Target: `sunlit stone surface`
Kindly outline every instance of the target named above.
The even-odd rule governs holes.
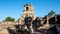
[[[18,20],[15,22],[12,23],[12,22],[2,22],[0,23],[0,34],[59,34],[60,33],[60,26],[59,25],[56,25],[56,23],[55,23],[56,21],[55,21],[55,18],[54,18],[55,16],[52,17],[46,17],[46,18],[42,17],[41,19],[40,17],[37,17],[34,15],[34,7],[31,4],[26,4],[24,5],[24,10],[23,11],[24,13],[20,16],[20,18],[18,18]],[[60,24],[59,22],[60,22],[59,20],[60,20],[59,18],[60,16],[59,14],[58,17],[56,17],[57,20],[57,24],[59,23]],[[54,23],[53,25],[52,23]],[[56,15],[57,16],[57,15]],[[58,27],[59,26],[59,27]]]

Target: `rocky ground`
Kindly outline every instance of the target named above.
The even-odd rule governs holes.
[[[30,32],[25,29],[26,30],[19,29],[21,30],[18,30],[19,26],[14,25],[10,25],[6,24],[7,25],[0,25],[0,34],[31,34]],[[52,27],[48,29],[46,29],[34,30],[34,33],[31,33],[34,34],[58,34],[56,26]]]
[[[19,31],[13,30],[12,28],[3,28],[3,29],[0,28],[0,34],[28,34],[29,32],[25,30],[24,32],[19,30]],[[58,34],[54,26],[53,28],[50,28],[49,30],[42,30],[42,29],[41,30],[38,30],[33,33],[32,34]],[[31,33],[30,34],[31,34]]]

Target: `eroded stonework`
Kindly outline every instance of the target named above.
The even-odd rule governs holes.
[[[56,16],[58,15],[51,17],[46,16],[48,17],[36,17],[34,14],[34,7],[30,4],[25,4],[24,7],[23,13],[19,19],[18,17],[18,20],[16,22],[12,23],[10,22],[0,23],[0,34],[57,34],[55,33],[59,34],[57,33],[60,32],[60,30],[58,30],[59,26],[59,25],[55,25],[59,23],[60,24],[59,21],[60,23],[59,19],[60,20],[59,16],[60,18],[60,15]]]

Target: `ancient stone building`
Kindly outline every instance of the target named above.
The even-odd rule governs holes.
[[[31,17],[34,21],[35,17],[34,12],[34,7],[30,4],[25,4],[24,7],[23,13],[24,12],[21,16],[19,22],[20,24],[24,24],[24,21],[25,17]]]
[[[52,17],[46,17],[46,18],[44,18],[42,17],[41,19],[40,17],[35,17],[35,15],[34,15],[34,7],[31,4],[26,4],[24,5],[24,10],[23,10],[23,13],[20,18],[18,18],[18,20],[16,22],[13,23],[7,22],[7,23],[0,23],[0,34],[10,34],[10,33],[13,34],[14,33],[14,34],[20,34],[20,33],[28,34],[25,32],[28,31],[28,30],[31,31],[31,33],[40,34],[41,33],[41,34],[56,34],[56,33],[58,34],[57,32],[60,32],[60,29],[59,28],[60,28],[60,26],[59,25],[55,25],[57,23],[57,24],[60,24],[59,22],[60,22],[60,15],[57,15]],[[29,25],[26,25],[26,23],[29,23]],[[28,19],[25,19],[27,17]],[[27,22],[25,22],[26,20]],[[53,24],[52,26],[51,24]],[[25,28],[27,28],[25,29]],[[35,30],[35,29],[37,29]],[[38,30],[36,31],[36,30]],[[7,31],[5,32],[5,31]],[[32,19],[31,19],[32,18]],[[56,20],[56,21],[55,20]],[[30,29],[30,30],[29,29]],[[3,33],[4,32],[4,33]],[[38,33],[39,32],[39,33]]]
[[[34,18],[34,8],[31,4],[27,4],[25,5],[24,6],[24,17],[28,17],[26,16]]]

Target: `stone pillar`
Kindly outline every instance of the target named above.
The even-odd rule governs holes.
[[[33,30],[32,23],[30,27],[31,29],[31,34],[34,33],[34,28]]]
[[[46,25],[47,29],[50,27],[49,22],[49,17],[47,15],[47,24]]]
[[[47,15],[47,24],[49,24],[49,17]]]

